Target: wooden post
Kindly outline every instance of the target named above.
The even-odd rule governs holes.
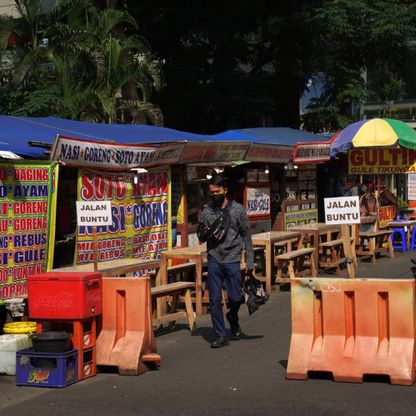
[[[341,227],[341,236],[342,236],[344,252],[347,259],[347,266],[349,278],[354,279],[356,275],[356,264],[354,260],[354,254],[352,253],[351,238],[349,226],[348,224],[342,224]]]
[[[98,244],[97,231],[96,226],[94,226],[92,227],[93,245],[93,251],[94,267],[94,271],[95,273],[98,269],[98,254],[99,256],[98,249]]]

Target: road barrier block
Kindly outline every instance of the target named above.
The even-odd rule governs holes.
[[[149,278],[103,278],[103,306],[102,329],[97,339],[97,365],[117,366],[121,375],[137,375],[149,370],[148,365],[160,362],[160,357],[156,352],[156,343],[153,332],[151,315],[152,311]]]
[[[413,279],[364,279],[296,278],[291,280],[292,324],[292,334],[287,371],[287,379],[308,379],[308,372],[331,372],[335,381],[362,382],[364,375],[388,375],[392,384],[412,385],[415,379],[415,283]]]

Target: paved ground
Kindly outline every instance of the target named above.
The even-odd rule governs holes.
[[[162,360],[161,369],[136,377],[125,377],[109,373],[101,373],[95,377],[63,389],[45,389],[30,387],[16,387],[14,376],[0,376],[0,413],[7,415],[121,415],[258,415],[264,414],[279,415],[404,415],[414,415],[416,399],[416,387],[394,386],[383,380],[373,380],[359,384],[337,383],[327,379],[314,379],[306,381],[291,381],[285,379],[285,366],[287,361],[290,339],[290,292],[273,293],[268,303],[250,317],[244,305],[241,316],[242,327],[248,335],[247,339],[232,342],[229,347],[215,350],[209,348],[209,342],[212,338],[210,317],[204,317],[198,321],[199,335],[191,336],[185,328],[156,337]],[[395,259],[382,258],[374,265],[361,263],[357,277],[369,277],[404,278],[411,277],[409,255],[398,254]]]

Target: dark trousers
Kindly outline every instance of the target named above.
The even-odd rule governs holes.
[[[228,295],[229,306],[230,310],[229,314],[229,318],[233,323],[238,325],[238,311],[242,302],[242,283],[240,269],[240,262],[226,263],[221,263],[211,256],[208,256],[208,275],[207,282],[209,291],[210,309],[211,316],[213,327],[216,337],[223,337],[227,336],[225,329],[224,319],[222,309],[222,288],[225,287]]]

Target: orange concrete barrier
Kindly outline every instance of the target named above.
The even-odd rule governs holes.
[[[102,282],[103,300],[102,329],[97,339],[97,365],[117,366],[121,375],[137,375],[149,370],[149,365],[160,362],[160,357],[156,352],[156,343],[153,332],[151,315],[152,311],[149,278],[103,278]]]
[[[297,278],[291,280],[292,320],[292,334],[287,371],[287,379],[308,379],[308,371],[331,372],[335,381],[362,382],[364,375],[388,375],[392,384],[411,385],[415,379],[415,281],[408,279],[355,279]]]

